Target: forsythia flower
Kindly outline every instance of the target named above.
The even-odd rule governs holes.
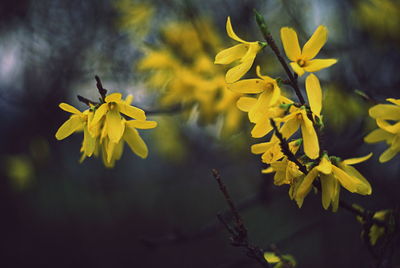
[[[332,211],[337,211],[339,201],[340,185],[347,189],[349,192],[365,195],[369,195],[373,192],[371,186],[369,183],[356,169],[350,166],[367,160],[372,156],[372,152],[368,155],[363,157],[344,160],[342,161],[334,157],[329,158],[325,153],[323,156],[319,164],[311,169],[298,187],[294,196],[297,203],[301,208],[304,199],[311,189],[314,180],[319,177],[321,182],[322,198],[322,204],[325,210],[332,204]]]
[[[364,141],[368,143],[374,143],[384,141],[389,145],[389,148],[380,155],[379,160],[382,163],[386,162],[392,159],[396,154],[400,152],[400,99],[394,99],[390,98],[386,100],[394,104],[379,104],[372,107],[369,111],[369,115],[376,120],[376,122],[379,128],[374,130],[365,137]],[[390,124],[387,120],[396,121],[394,124]]]
[[[232,39],[241,43],[230,48],[224,50],[218,53],[215,58],[215,64],[229,64],[235,61],[240,59],[240,64],[232,68],[227,72],[225,77],[227,83],[232,83],[240,79],[251,67],[254,61],[257,54],[263,47],[262,43],[258,42],[259,41],[251,42],[245,41],[237,36],[233,30],[229,16],[226,23],[226,29],[228,36]]]
[[[288,58],[292,61],[290,64],[292,68],[300,77],[306,72],[315,72],[328,67],[336,63],[338,61],[335,59],[313,59],[324,45],[326,43],[327,39],[328,32],[326,27],[321,25],[316,30],[311,37],[306,43],[301,51],[296,32],[292,28],[286,27],[281,28],[281,38],[285,52]]]
[[[283,254],[279,256],[277,255],[273,252],[266,252],[264,253],[264,257],[270,264],[274,264],[273,268],[283,268],[296,267],[296,262],[292,255],[287,254]]]
[[[105,103],[95,106],[91,104],[91,108],[81,112],[75,108],[65,103],[59,104],[60,108],[68,112],[72,113],[71,117],[59,128],[55,136],[58,140],[62,140],[75,132],[84,130],[84,138],[81,149],[82,154],[81,163],[86,157],[97,156],[101,154],[104,163],[106,167],[113,167],[116,160],[119,160],[122,155],[124,142],[126,142],[133,152],[142,158],[146,158],[148,153],[147,147],[136,129],[148,129],[156,127],[157,123],[153,121],[146,121],[146,117],[144,111],[136,107],[130,105],[133,96],[129,96],[123,101],[120,93],[113,93],[105,97]],[[136,119],[127,121],[120,113]]]

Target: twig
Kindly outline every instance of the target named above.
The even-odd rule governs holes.
[[[107,94],[107,90],[103,88],[102,83],[99,77],[100,76],[95,75],[96,85],[97,89],[98,87],[99,94],[100,94],[103,101],[104,102],[105,102],[106,94]]]
[[[232,228],[229,225],[220,214],[217,217],[225,227],[231,235],[231,243],[233,246],[245,248],[246,250],[247,256],[254,259],[261,265],[264,267],[270,267],[269,263],[264,257],[263,250],[259,247],[249,242],[249,239],[247,234],[248,232],[238,211],[230,196],[228,191],[225,185],[222,181],[221,177],[219,173],[216,169],[212,169],[212,173],[219,186],[220,189],[223,194],[225,199],[228,204],[230,210],[233,215],[235,224]]]
[[[265,21],[262,15],[260,14],[254,9],[254,11],[257,23],[264,38],[278,59],[285,71],[289,79],[290,83],[290,84],[294,90],[299,100],[302,105],[305,105],[305,100],[299,88],[297,80],[297,74],[293,74],[290,70],[285,60],[282,56],[279,49],[276,44],[270,32],[269,31]]]
[[[85,104],[90,107],[90,105],[96,105],[99,103],[90,100],[82,96],[78,95],[77,96],[77,97],[79,101],[84,103]]]

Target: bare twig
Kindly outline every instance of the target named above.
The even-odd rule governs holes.
[[[97,89],[98,87],[99,94],[100,94],[103,101],[104,102],[105,102],[105,98],[107,93],[107,90],[103,88],[102,83],[99,77],[100,76],[95,75],[96,85]]]
[[[212,173],[217,182],[219,186],[220,191],[222,192],[231,212],[233,215],[235,225],[231,228],[229,225],[219,213],[218,218],[228,231],[231,235],[231,243],[233,246],[245,248],[246,250],[247,256],[254,259],[261,265],[264,267],[271,267],[267,261],[264,257],[264,253],[261,248],[249,242],[249,239],[247,234],[248,232],[239,213],[237,208],[232,200],[228,191],[220,176],[219,172],[213,168]]]
[[[90,100],[82,96],[78,95],[77,96],[77,97],[79,101],[84,103],[85,104],[90,107],[90,105],[96,105],[99,103]]]

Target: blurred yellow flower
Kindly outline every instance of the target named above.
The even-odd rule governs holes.
[[[326,42],[327,41],[328,29],[324,26],[320,25],[313,34],[303,47],[301,51],[298,39],[297,34],[292,28],[286,27],[281,28],[281,38],[284,49],[287,56],[292,62],[290,64],[293,70],[301,77],[305,72],[315,72],[328,67],[336,63],[338,61],[335,59],[314,59]]]
[[[254,61],[257,54],[263,47],[261,43],[257,41],[253,42],[249,42],[245,41],[237,36],[233,29],[231,23],[229,16],[226,23],[226,30],[229,37],[236,41],[242,43],[221,51],[215,56],[214,64],[229,64],[237,60],[240,60],[240,64],[230,69],[226,74],[225,78],[227,83],[232,83],[240,79],[251,67]]]

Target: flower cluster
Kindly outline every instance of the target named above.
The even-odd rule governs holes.
[[[327,152],[321,151],[317,131],[323,126],[321,113],[322,109],[322,91],[319,79],[313,72],[326,68],[336,63],[337,59],[314,59],[327,41],[327,28],[320,25],[301,50],[296,33],[292,28],[285,27],[281,29],[281,37],[284,49],[288,58],[292,61],[290,65],[295,73],[300,77],[306,72],[312,73],[305,78],[305,88],[309,105],[304,102],[298,103],[292,100],[281,90],[282,80],[262,75],[260,66],[256,67],[257,78],[244,79],[240,80],[250,69],[258,52],[266,45],[261,42],[246,42],[239,38],[233,31],[229,16],[226,25],[228,36],[242,44],[223,50],[216,55],[215,64],[229,64],[239,59],[239,64],[231,69],[226,74],[226,81],[230,90],[237,93],[244,94],[237,102],[237,107],[248,114],[249,121],[254,124],[251,134],[253,138],[263,138],[274,130],[270,136],[269,141],[255,144],[251,148],[252,153],[261,155],[262,162],[270,166],[261,172],[266,173],[275,173],[273,182],[277,185],[290,184],[289,195],[301,207],[305,198],[314,186],[322,191],[322,204],[325,209],[332,207],[333,212],[337,210],[339,202],[340,185],[352,193],[368,195],[372,192],[370,184],[352,165],[367,160],[372,154],[359,158],[343,160],[334,156],[328,156]],[[297,84],[297,77],[293,75],[289,85]],[[298,133],[302,133],[300,139]]]
[[[105,167],[114,167],[115,161],[120,159],[123,152],[124,142],[126,142],[133,152],[142,158],[146,158],[148,154],[148,149],[145,143],[138,133],[137,129],[150,129],[157,126],[157,122],[153,121],[147,121],[144,111],[136,107],[130,105],[134,97],[130,95],[123,101],[121,93],[114,93],[105,97],[102,104],[95,104],[89,103],[90,108],[82,112],[70,105],[62,102],[59,107],[63,110],[72,114],[68,120],[59,128],[55,135],[58,140],[64,139],[74,133],[83,131],[84,135],[81,149],[82,155],[81,161],[93,155],[98,156],[101,154]],[[125,117],[134,119],[128,121]]]
[[[228,135],[240,129],[244,117],[242,113],[235,108],[235,103],[241,95],[227,89],[224,78],[225,74],[223,68],[213,64],[213,55],[220,47],[221,41],[209,20],[201,19],[195,19],[192,24],[171,22],[161,27],[161,38],[162,42],[158,47],[153,46],[146,51],[144,56],[137,64],[138,71],[148,73],[147,85],[158,90],[160,98],[160,105],[166,109],[177,106],[182,108],[182,113],[188,117],[194,111],[198,112],[200,124],[213,124],[219,119],[223,120],[222,135]]]
[[[387,162],[397,155],[396,154],[400,152],[400,99],[387,98],[387,101],[393,104],[379,104],[372,107],[369,111],[369,115],[376,120],[376,124],[377,124],[379,128],[374,130],[370,133],[364,138],[365,142],[369,143],[373,143],[385,141],[390,147],[380,155],[379,160],[382,163]]]

